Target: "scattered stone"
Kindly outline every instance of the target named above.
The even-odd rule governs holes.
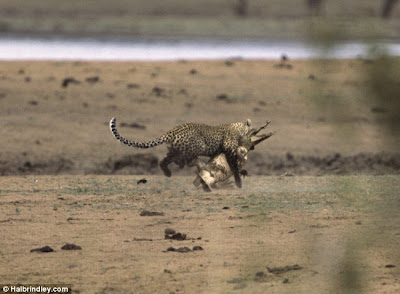
[[[36,100],[32,100],[28,102],[30,103],[29,104],[34,106],[38,105],[38,102]]]
[[[219,94],[215,97],[219,100],[224,101],[228,101],[228,95],[224,93],[220,94]]]
[[[64,88],[68,87],[69,84],[80,84],[81,82],[77,80],[72,77],[66,77],[68,78],[64,78],[62,83],[62,87]]]
[[[165,89],[164,89],[160,87],[155,86],[154,88],[153,86],[152,93],[159,97],[164,95],[165,93]]]
[[[282,283],[285,284],[289,283],[289,279],[287,278],[285,278]]]
[[[140,88],[139,84],[135,83],[128,83],[127,86],[128,89],[136,89]]]
[[[355,224],[357,225],[361,225],[363,223],[360,221],[356,221]]]
[[[166,234],[165,237],[165,239],[177,240],[181,241],[186,240],[186,234],[184,234],[177,232],[179,233],[175,233],[171,235]]]
[[[198,246],[194,246],[192,250],[195,251],[200,251],[204,250],[202,247],[197,245]]]
[[[146,182],[148,181],[144,178],[142,179],[141,179],[137,181],[137,185],[142,184],[148,183]]]
[[[100,78],[98,76],[94,76],[92,77],[88,77],[84,80],[87,80],[85,81],[91,84],[93,84],[99,82]]]
[[[60,248],[63,250],[82,250],[82,247],[78,245],[70,243],[67,243]]]
[[[38,248],[32,249],[31,248],[30,252],[42,252],[46,253],[55,251],[51,248],[52,247],[46,245],[46,246]]]
[[[165,234],[168,235],[172,235],[176,233],[176,231],[174,229],[170,228],[166,228],[165,230]]]
[[[153,212],[145,210],[143,210],[140,214],[140,216],[164,216],[164,213],[162,212]]]
[[[310,74],[308,77],[308,79],[313,80],[317,79],[316,78],[313,74]]]
[[[297,264],[293,265],[292,265],[281,267],[275,267],[271,268],[267,267],[267,269],[269,273],[280,274],[284,272],[290,271],[293,270],[300,270],[303,268]]]
[[[395,268],[396,266],[392,264],[388,264],[384,266],[386,267],[384,268]]]
[[[225,65],[228,66],[233,66],[234,64],[234,62],[230,60],[226,60],[228,61],[225,61]]]
[[[153,239],[149,238],[134,238],[133,241],[140,241],[138,242],[143,241],[153,241]]]
[[[25,77],[25,80],[24,78],[25,82],[31,82],[31,77],[27,76],[29,77]]]
[[[193,251],[190,248],[186,247],[181,247],[177,249],[171,246],[172,247],[167,248],[166,252],[176,252],[185,253]]]
[[[190,71],[191,72],[189,73],[193,75],[198,73],[199,72],[195,69],[191,69]]]
[[[165,269],[164,268],[164,273],[172,274],[171,273],[173,272],[171,270]]]
[[[296,232],[295,228],[294,230],[292,230],[288,232],[289,234],[294,233]]]
[[[256,277],[260,277],[258,278],[263,277],[265,276],[265,273],[262,271],[256,273]]]
[[[189,248],[187,247],[186,247],[181,247],[177,249],[176,248],[176,252],[185,253],[193,251]]]

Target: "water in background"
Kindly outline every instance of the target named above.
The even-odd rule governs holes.
[[[352,41],[339,42],[327,51],[316,44],[301,41],[238,39],[231,40],[196,38],[121,38],[70,38],[54,37],[38,38],[14,36],[2,36],[0,40],[0,60],[107,60],[111,61],[126,60],[146,60],[213,59],[241,58],[248,59],[278,59],[284,54],[293,59],[324,58],[353,58],[367,56],[370,45],[362,42]],[[381,42],[390,55],[400,56],[400,43]]]

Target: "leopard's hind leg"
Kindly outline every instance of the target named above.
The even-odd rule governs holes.
[[[179,153],[169,151],[171,152],[168,152],[165,158],[160,162],[160,166],[164,173],[166,177],[171,177],[171,173],[172,174],[168,166],[169,164],[174,163],[178,165],[180,169],[184,168],[186,162],[184,158],[181,157]]]

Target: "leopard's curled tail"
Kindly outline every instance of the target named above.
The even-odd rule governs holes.
[[[116,118],[112,118],[110,121],[110,129],[115,138],[119,141],[129,146],[139,148],[151,148],[157,146],[166,142],[169,142],[170,138],[168,136],[164,135],[154,140],[146,142],[138,142],[129,140],[121,136],[118,132],[116,128]]]

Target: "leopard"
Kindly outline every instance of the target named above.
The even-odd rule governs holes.
[[[153,148],[166,142],[168,150],[167,154],[160,163],[160,167],[166,177],[171,177],[172,174],[168,166],[172,163],[177,164],[181,170],[185,166],[194,166],[194,162],[198,159],[199,155],[212,158],[221,153],[225,154],[228,163],[234,175],[235,183],[238,188],[242,187],[240,164],[241,160],[240,155],[237,151],[240,146],[242,138],[252,130],[251,125],[251,121],[249,118],[244,122],[238,122],[213,126],[199,123],[187,123],[181,124],[173,128],[154,140],[143,142],[129,140],[120,135],[116,126],[117,122],[116,118],[112,118],[109,125],[111,132],[116,139],[126,145],[137,148]]]

